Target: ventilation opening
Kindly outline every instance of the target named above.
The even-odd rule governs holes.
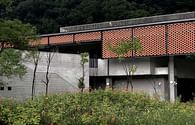
[[[181,102],[194,101],[195,101],[195,79],[177,79],[178,84],[177,85],[177,94],[178,96],[181,100]]]
[[[3,91],[4,89],[3,85],[2,87],[1,85],[0,90]]]
[[[12,87],[10,85],[8,88],[8,91],[11,91],[12,89]]]

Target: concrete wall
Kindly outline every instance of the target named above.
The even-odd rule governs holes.
[[[151,71],[150,58],[138,58],[134,60],[133,61],[129,59],[126,59],[125,63],[128,64],[132,65],[132,64],[136,65],[137,69],[135,73],[133,74],[136,75],[142,75],[151,74]],[[125,70],[123,68],[122,62],[121,64],[117,59],[110,59],[109,62],[109,75],[112,76],[117,75],[119,76],[126,75]],[[98,71],[98,76],[107,76],[108,74],[108,60],[106,59],[102,59],[100,60],[99,58],[98,62],[98,66],[97,73]]]
[[[155,57],[151,58],[147,57],[145,58],[135,58],[134,60],[126,59],[125,63],[126,62],[130,67],[132,64],[136,65],[137,69],[134,75],[167,75],[168,73],[167,68],[168,70],[168,58],[166,57]],[[108,62],[108,59],[98,59],[98,68],[90,68],[90,76],[108,76],[108,72],[110,76],[119,76],[126,75],[126,74],[123,68],[122,63],[119,62],[118,59],[110,59]],[[109,69],[108,68],[109,65]],[[109,72],[107,71],[109,70]]]
[[[98,68],[90,68],[90,76],[107,76],[108,74],[108,69],[109,71],[109,75],[112,76],[117,76],[115,75],[119,76],[126,75],[125,71],[123,67],[122,63],[119,62],[118,59],[109,59],[109,61],[108,63],[108,59],[98,59]],[[152,69],[151,68],[151,63],[150,58],[137,58],[134,60],[126,59],[125,62],[127,66],[129,65],[130,67],[133,63],[133,65],[136,65],[137,69],[135,73],[133,74],[136,75],[146,75],[151,74]],[[109,65],[109,70],[108,68]]]
[[[49,79],[50,77],[49,89],[49,93],[59,93],[67,91],[74,92],[79,90],[77,86],[78,84],[78,80],[82,75],[82,69],[80,65],[80,55],[70,54],[63,54],[55,53],[51,55],[54,55],[51,63],[50,70]],[[27,68],[27,72],[23,78],[22,79],[16,78],[8,79],[4,78],[4,81],[6,81],[5,88],[5,90],[1,91],[0,89],[0,97],[4,97],[15,98],[18,100],[23,100],[30,97],[31,95],[32,78],[34,65],[33,65],[32,61],[28,61],[30,62],[24,62],[24,63]],[[35,87],[36,87],[35,91],[36,95],[41,95],[45,93],[45,84],[41,81],[45,80],[45,76],[47,63],[47,53],[41,52],[40,58],[39,62],[36,77],[37,75],[36,83]],[[89,64],[86,64],[85,75],[85,82],[86,88],[89,88]],[[12,87],[12,91],[8,91],[7,88],[8,86]]]
[[[107,76],[107,75],[108,69],[107,71],[108,67],[108,60],[106,59],[98,59],[98,67],[96,68],[90,68],[90,76]]]
[[[168,96],[167,90],[166,89],[167,79],[163,77],[156,77],[152,78],[150,77],[147,77],[143,78],[133,78],[133,83],[134,91],[137,92],[143,92],[148,94],[152,96],[156,95],[155,94],[154,86],[156,88],[156,92],[160,97],[161,100],[165,100]],[[127,83],[125,78],[121,79],[121,78],[116,79],[115,77],[112,81],[113,81],[113,87],[116,89],[126,89],[126,85]],[[129,86],[129,91],[131,88],[129,84]]]

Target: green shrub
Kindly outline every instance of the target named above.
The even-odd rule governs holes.
[[[68,93],[61,95],[55,95],[47,97],[41,97],[37,98],[33,101],[30,100],[22,103],[18,103],[11,101],[7,101],[7,100],[0,102],[0,125],[195,125],[195,108],[193,103],[178,103],[180,102],[172,103],[159,101],[155,99],[152,99],[148,96],[144,94],[131,93],[125,92],[101,91],[96,91],[89,93],[80,93],[74,94]]]

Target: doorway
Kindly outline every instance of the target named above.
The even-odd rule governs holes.
[[[177,85],[177,95],[181,100],[181,102],[193,101],[195,97],[195,79],[185,79],[181,78],[183,79],[177,79],[178,84]]]

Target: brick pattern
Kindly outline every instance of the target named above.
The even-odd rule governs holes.
[[[159,56],[168,54],[170,55],[179,54],[194,53],[195,51],[195,22],[185,22],[187,23],[182,23],[168,24],[167,27],[168,34],[167,35],[168,48],[166,48],[166,42],[165,25],[161,25],[149,26],[133,28],[133,33],[134,37],[139,39],[142,45],[142,49],[143,49],[141,53],[138,53],[134,56]],[[113,53],[108,50],[108,44],[111,43],[111,45],[115,46],[119,44],[122,40],[131,40],[132,38],[132,28],[127,28],[129,29],[122,29],[105,31],[101,32],[103,33],[99,32],[80,33],[73,35],[74,34],[69,35],[53,36],[49,36],[50,42],[50,44],[60,44],[73,43],[73,41],[78,43],[83,42],[89,42],[98,41],[102,40],[102,57],[105,58],[115,58],[116,54]],[[47,45],[48,43],[48,37],[42,37],[42,38],[38,40],[38,43],[42,45]],[[126,56],[127,57],[131,57],[133,53],[129,52]]]
[[[117,46],[121,41],[122,40],[128,40],[132,39],[132,29],[123,29],[119,30],[116,30],[104,31],[103,34],[102,52],[103,59],[104,58],[114,58],[118,56],[112,52],[109,51],[108,46],[110,43],[113,46]],[[131,52],[130,52],[126,55],[124,55],[129,57],[131,56]]]
[[[142,51],[136,54],[135,56],[151,56],[162,55],[166,54],[166,49],[165,45],[166,47],[165,38],[165,26],[163,25],[160,25],[156,26],[151,26],[135,28],[134,31],[134,37],[139,39],[141,43],[142,47]]]
[[[87,33],[83,33],[75,34],[75,42],[88,42],[97,41],[101,41],[101,32],[91,32]]]
[[[172,24],[168,25],[168,54],[177,54],[194,53],[195,51],[195,22],[189,22],[187,23],[182,23]]]
[[[53,36],[49,38],[49,43],[52,44],[61,44],[72,43],[73,41],[73,35],[62,35],[60,36]]]
[[[41,37],[41,38],[34,42],[32,43],[34,44],[47,45],[48,43],[48,37]]]

